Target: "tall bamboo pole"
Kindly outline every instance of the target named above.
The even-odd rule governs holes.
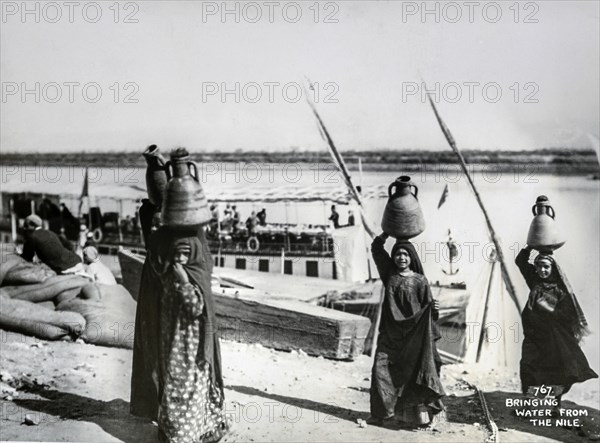
[[[467,179],[470,187],[473,192],[478,203],[483,213],[488,230],[497,252],[498,260],[500,263],[502,276],[507,288],[508,293],[515,304],[519,312],[521,312],[521,307],[519,302],[505,262],[504,255],[497,235],[494,229],[490,218],[484,205],[481,197],[466,166],[465,160],[458,148],[452,135],[439,114],[436,107],[431,98],[428,92],[428,98],[439,125],[447,141],[454,152],[458,157],[461,168]]]
[[[11,220],[11,236],[12,242],[15,246],[17,242],[17,216],[14,209],[14,201],[11,197],[9,204]]]
[[[365,209],[363,205],[362,199],[351,179],[348,169],[342,157],[318,112],[315,105],[310,99],[310,95],[305,87],[304,89],[308,105],[309,105],[317,121],[319,131],[322,137],[327,143],[332,158],[350,192],[350,194],[358,204],[362,222],[365,229],[372,238],[376,235],[374,230],[369,223]],[[313,84],[307,79],[309,86]]]

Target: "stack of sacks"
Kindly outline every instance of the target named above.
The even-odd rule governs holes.
[[[108,346],[132,348],[136,304],[129,293],[123,286],[92,283],[87,278],[73,275],[57,275],[44,265],[33,264],[14,254],[3,255],[0,278],[0,328],[50,340],[83,338],[86,342]]]
[[[65,292],[78,293],[81,287],[88,283],[87,279],[74,276],[58,276],[46,266],[28,262],[15,254],[3,254],[0,269],[0,322],[0,328],[9,331],[17,332],[48,340],[75,339],[83,332],[86,324],[84,317],[74,312],[55,312],[52,300],[57,296]]]

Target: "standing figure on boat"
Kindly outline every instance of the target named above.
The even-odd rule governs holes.
[[[332,222],[334,229],[338,229],[340,227],[339,220],[339,214],[336,209],[335,205],[331,205],[331,214],[328,220]]]
[[[257,213],[257,217],[259,221],[259,225],[264,227],[265,225],[266,227],[266,219],[267,215],[266,212],[266,208],[262,208],[262,210]]]
[[[212,203],[209,209],[211,213],[211,218],[208,224],[208,233],[211,238],[217,238],[219,230],[219,210],[216,204]]]
[[[388,234],[382,233],[374,239],[371,247],[373,257],[385,290],[375,357],[372,372],[370,395],[371,423],[382,425],[395,417],[409,427],[425,426],[431,422],[436,415],[445,409],[441,400],[445,394],[439,378],[441,362],[435,343],[440,337],[436,324],[439,306],[438,301],[433,299],[428,282],[423,273],[423,267],[413,244],[407,240],[398,240],[393,247],[390,258],[384,247]]]
[[[550,252],[541,252],[535,257],[533,265],[529,263],[532,247],[526,246],[517,256],[515,261],[530,290],[528,301],[522,312],[522,319],[524,336],[520,366],[520,374],[523,393],[527,394],[534,387],[543,385],[552,386],[554,395],[558,398],[559,406],[562,395],[569,391],[572,384],[599,377],[590,367],[578,341],[587,333],[587,324],[584,314],[564,273]]]
[[[253,212],[252,210],[251,214],[246,221],[246,226],[248,233],[249,236],[255,235],[257,228],[259,224],[259,220],[254,210]]]
[[[232,232],[233,234],[237,233],[238,229],[238,225],[240,221],[240,215],[235,204],[232,207]]]
[[[227,233],[231,233],[233,222],[233,214],[231,209],[228,203],[228,207],[227,207],[224,212],[224,216],[221,222],[221,231]]]
[[[354,226],[355,224],[355,218],[354,214],[352,210],[349,210],[348,213],[348,222],[347,226]]]

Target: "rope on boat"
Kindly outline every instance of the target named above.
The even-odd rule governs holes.
[[[500,443],[500,440],[498,432],[498,428],[490,412],[483,392],[475,385],[463,379],[461,380],[468,385],[472,389],[477,393],[482,407],[487,426],[489,430],[491,435],[484,441],[487,443]]]
[[[490,412],[484,395],[482,391],[475,386],[475,389],[479,396],[480,401],[486,420],[488,428],[491,433],[490,437],[485,442],[494,443],[500,443],[498,432],[498,428]]]

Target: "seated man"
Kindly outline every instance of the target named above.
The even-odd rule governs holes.
[[[62,243],[59,238],[54,232],[41,228],[42,224],[41,218],[36,215],[30,215],[25,219],[24,230],[25,241],[21,257],[26,260],[31,262],[36,254],[40,261],[47,265],[58,274],[75,274],[87,276],[80,258],[77,254],[67,249]]]
[[[100,257],[97,249],[93,246],[88,246],[83,249],[83,258],[87,268],[87,272],[93,277],[95,282],[110,285],[116,285],[117,283],[111,271],[100,261]]]

